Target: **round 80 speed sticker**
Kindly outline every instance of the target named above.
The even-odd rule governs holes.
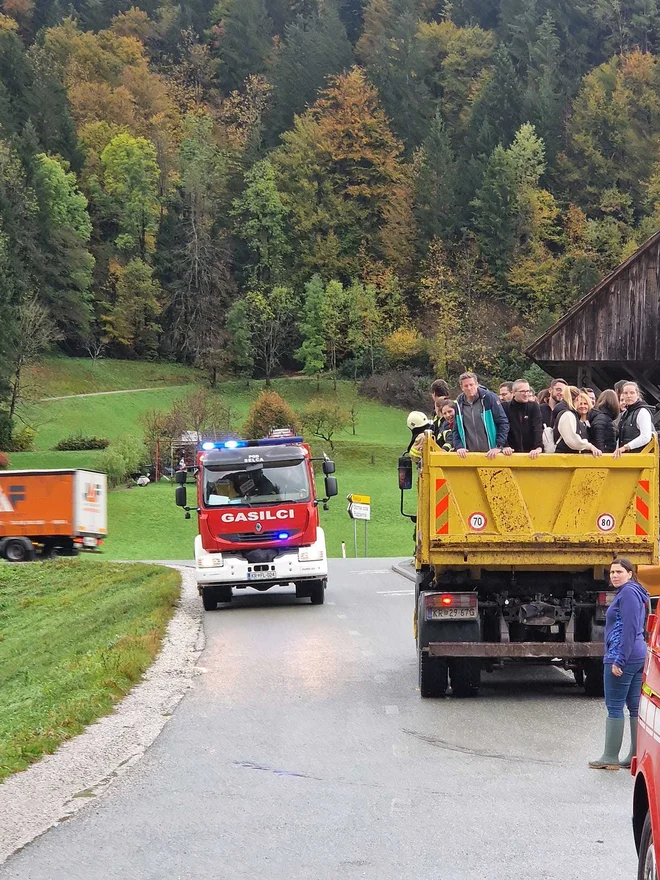
[[[616,522],[615,517],[611,514],[607,513],[603,513],[598,516],[597,521],[597,525],[598,529],[602,532],[611,532],[615,528]]]
[[[475,512],[469,515],[468,521],[469,527],[474,531],[478,532],[483,531],[486,527],[487,523],[487,519],[485,515],[481,512]]]

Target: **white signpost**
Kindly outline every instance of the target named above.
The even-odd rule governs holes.
[[[365,558],[368,554],[368,521],[370,520],[371,504],[370,496],[352,493],[346,496],[349,503],[347,510],[349,517],[353,520],[354,530],[354,554],[357,559],[357,520],[363,520],[365,525]]]

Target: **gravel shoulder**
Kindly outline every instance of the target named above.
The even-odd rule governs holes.
[[[196,662],[204,644],[201,604],[197,594],[194,573],[191,569],[176,566],[181,573],[182,585],[180,604],[168,626],[161,652],[143,679],[116,708],[114,712],[91,725],[86,731],[63,745],[52,755],[46,757],[26,771],[12,776],[0,786],[0,863],[53,826],[65,821],[102,792],[138,760],[159,734],[198,672]]]

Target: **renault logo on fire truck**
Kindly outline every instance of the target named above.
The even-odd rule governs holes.
[[[261,524],[262,523],[257,522],[255,525],[255,531],[259,533],[262,531],[263,527]]]
[[[226,513],[222,514],[221,519],[223,523],[246,522],[254,522],[292,519],[296,516],[294,509],[281,510],[274,511],[269,510],[263,511],[255,511],[231,513]]]

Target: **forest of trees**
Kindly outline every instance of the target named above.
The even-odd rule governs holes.
[[[392,366],[448,374],[467,366],[491,376],[512,376],[527,367],[523,347],[658,227],[660,219],[660,42],[660,5],[654,0],[219,0],[144,0],[133,6],[119,0],[3,0],[0,28],[0,373],[7,410],[14,409],[23,365],[53,345],[70,354],[173,359],[202,366],[213,377],[229,374],[271,376],[284,369],[358,377]]]

